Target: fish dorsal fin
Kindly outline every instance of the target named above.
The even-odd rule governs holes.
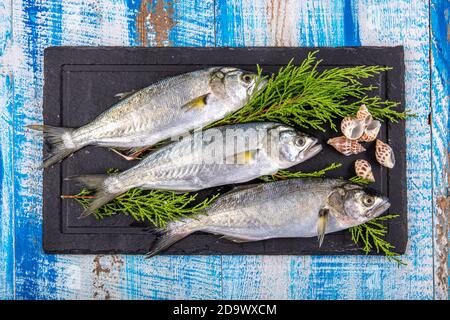
[[[249,150],[233,154],[225,158],[226,164],[240,164],[247,165],[252,163],[256,158],[260,150],[256,149],[257,150]]]
[[[186,112],[195,109],[203,109],[207,104],[207,99],[209,95],[209,93],[195,98],[183,105],[182,107]]]
[[[136,92],[136,90],[130,90],[132,91],[118,93],[115,95],[113,96],[119,99],[120,100],[122,100],[130,96]]]
[[[318,239],[319,243],[319,248],[320,248],[323,242],[326,231],[327,224],[329,216],[329,209],[327,208],[323,208],[319,211],[318,216],[319,216],[317,226]]]

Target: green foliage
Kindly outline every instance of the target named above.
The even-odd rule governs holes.
[[[324,126],[328,124],[333,130],[338,131],[334,119],[355,114],[361,104],[365,104],[374,117],[380,119],[387,119],[393,122],[406,118],[409,114],[396,111],[398,102],[384,101],[377,97],[369,97],[368,93],[376,87],[363,85],[360,80],[372,77],[391,68],[379,66],[359,66],[344,68],[332,68],[321,71],[317,70],[321,61],[315,57],[317,51],[309,53],[307,58],[297,67],[291,62],[269,78],[266,88],[252,98],[246,106],[239,110],[216,122],[211,126],[259,121],[271,121],[284,123],[295,127],[312,128],[325,131]],[[258,68],[259,77],[262,78],[262,70]]]
[[[120,213],[133,217],[136,221],[149,221],[155,226],[164,228],[169,222],[178,220],[188,215],[199,214],[203,213],[217,198],[219,194],[209,197],[198,203],[197,198],[197,194],[186,193],[178,194],[173,192],[154,190],[150,190],[132,189],[121,195],[109,203],[103,206],[94,213],[97,219],[102,219]],[[275,175],[260,178],[267,182],[282,179],[308,177],[323,177],[327,171],[340,167],[341,164],[334,163],[327,167],[318,171],[308,173],[296,172],[290,172],[286,170],[282,170]],[[78,194],[71,196],[61,196],[65,198],[75,199],[78,202],[86,209],[89,204],[91,199],[95,196],[92,191],[83,188]],[[115,173],[118,169],[109,169],[107,173]]]
[[[397,253],[390,250],[395,248],[395,247],[382,238],[388,234],[388,228],[380,222],[396,218],[399,215],[386,215],[384,216],[378,217],[364,224],[350,228],[349,230],[352,236],[352,240],[357,244],[363,243],[362,250],[368,255],[374,248],[377,253],[382,252],[391,260],[395,261],[399,265],[405,265],[405,263],[399,258]],[[357,176],[355,176],[349,179],[351,182],[362,185],[367,185],[373,182]]]
[[[165,228],[168,222],[178,220],[190,214],[198,214],[203,213],[206,208],[216,200],[218,194],[206,199],[200,203],[196,203],[197,194],[188,194],[190,193],[177,194],[173,192],[153,190],[149,191],[138,189],[132,189],[118,197],[111,202],[103,206],[94,213],[97,219],[101,219],[120,213],[131,216],[138,221],[150,221],[155,227]],[[75,196],[70,196],[81,204],[85,209],[89,204],[89,200],[92,196],[92,192],[86,189],[84,189]]]
[[[374,250],[378,253],[383,252],[389,260],[394,260],[399,266],[407,264],[397,257],[400,255],[391,250],[396,248],[384,239],[388,232],[387,226],[383,225],[381,222],[392,219],[398,217],[398,215],[386,215],[384,216],[378,217],[364,224],[350,228],[349,230],[352,236],[352,240],[357,244],[363,243],[362,250],[367,254]]]
[[[260,179],[266,182],[270,182],[280,180],[296,178],[322,177],[324,177],[327,172],[331,170],[333,170],[342,166],[342,164],[338,163],[333,163],[327,167],[317,171],[311,172],[293,172],[286,170],[281,170],[277,172],[277,173],[273,175],[260,177]]]
[[[358,176],[354,176],[349,179],[350,182],[357,184],[363,185],[367,185],[372,183],[374,182],[360,177]]]

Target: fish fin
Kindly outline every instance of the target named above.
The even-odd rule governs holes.
[[[101,189],[105,180],[108,176],[107,174],[93,174],[91,175],[79,175],[66,177],[64,180],[73,180],[85,186],[89,189],[93,190],[97,190]]]
[[[319,211],[319,218],[317,228],[318,238],[319,244],[319,248],[320,248],[323,242],[326,231],[326,228],[329,216],[329,209],[325,208],[324,208]]]
[[[75,129],[70,128],[47,126],[49,125],[28,125],[27,128],[34,130],[43,132],[45,141],[49,143],[51,148],[49,156],[45,158],[39,169],[46,168],[62,160],[80,148],[74,145],[72,141],[72,133]]]
[[[159,229],[160,236],[157,240],[155,245],[152,248],[146,255],[147,259],[152,257],[156,255],[162,251],[168,248],[177,242],[181,240],[189,235],[195,231],[189,228],[186,228],[187,224],[186,223],[182,224],[184,225],[171,228],[169,223],[168,229],[164,231],[164,229]]]
[[[207,104],[207,98],[209,95],[209,93],[195,98],[184,105],[181,107],[186,110],[184,111],[189,111],[193,109],[203,109]]]
[[[229,164],[247,164],[245,165],[252,163],[256,157],[259,151],[259,149],[255,150],[249,150],[234,154],[225,158],[226,163]]]
[[[130,90],[132,91],[118,93],[115,95],[113,96],[119,99],[120,100],[124,99],[130,96],[136,92],[136,90]]]
[[[90,202],[88,206],[79,217],[79,219],[84,218],[90,215],[94,212],[101,207],[114,199],[124,192],[111,193],[106,190],[105,189],[104,183],[107,177],[111,175],[101,174],[96,175],[86,175],[74,176],[66,178],[65,180],[74,180],[84,185],[89,189],[96,191],[94,199]]]
[[[237,243],[242,243],[253,242],[254,240],[243,239],[241,238],[237,238],[230,236],[222,236],[221,238]]]

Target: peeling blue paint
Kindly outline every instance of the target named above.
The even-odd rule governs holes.
[[[450,2],[442,0],[433,0],[431,3],[431,43],[432,65],[431,73],[432,79],[433,133],[433,150],[435,171],[434,178],[434,191],[435,203],[439,197],[447,197],[449,188],[448,184],[450,144],[450,122],[449,115],[450,103],[449,99],[450,95]],[[447,245],[447,273],[450,265],[450,257]],[[438,297],[442,299],[442,289],[436,288]],[[449,287],[449,279],[447,274],[447,298],[450,294]],[[436,271],[435,284],[439,279],[440,271]],[[435,261],[435,269],[438,268],[439,261]],[[448,212],[441,213],[448,216]],[[436,233],[438,229],[434,228]]]
[[[345,46],[360,46],[361,42],[359,36],[359,30],[357,13],[355,9],[355,3],[351,0],[345,0],[344,7],[344,32]]]
[[[405,272],[381,257],[278,257],[273,259],[251,256],[157,257],[149,261],[137,256],[127,256],[118,281],[116,296],[133,299],[168,299],[271,298],[276,293],[278,298],[304,299],[384,299],[407,298],[426,299],[431,297],[432,277],[429,264],[420,262],[429,256],[429,249],[422,242],[430,242],[431,223],[423,225],[415,224],[409,229],[413,240],[409,248],[410,266]],[[92,9],[77,12],[76,2],[14,0],[15,22],[22,27],[14,35],[15,44],[23,50],[26,66],[21,66],[16,78],[7,77],[2,84],[10,94],[15,84],[14,103],[3,106],[12,117],[15,131],[8,143],[12,152],[6,154],[4,149],[0,150],[0,168],[0,181],[9,174],[14,177],[14,192],[8,194],[14,215],[0,215],[2,222],[6,220],[15,227],[1,248],[9,253],[6,263],[7,295],[0,298],[35,299],[46,299],[72,297],[92,288],[67,289],[60,280],[68,271],[61,267],[61,256],[42,254],[41,196],[35,192],[41,182],[41,175],[26,168],[30,164],[39,162],[41,147],[24,130],[24,124],[42,121],[37,109],[42,97],[43,73],[43,51],[45,46],[62,44],[62,25],[65,14],[80,14],[80,27],[84,30],[96,30],[102,18],[97,4],[84,5]],[[175,26],[169,32],[169,42],[176,46],[246,46],[272,43],[266,8],[270,1],[214,0],[173,1]],[[296,30],[299,46],[356,46],[364,44],[362,26],[367,21],[360,21],[359,14],[375,8],[381,3],[379,10],[372,11],[380,18],[369,23],[384,23],[404,15],[405,1],[400,0],[331,2],[323,0],[305,1],[291,17],[298,18]],[[409,209],[412,215],[430,211],[432,180],[421,178],[431,174],[423,160],[423,155],[430,155],[430,145],[416,146],[414,139],[419,134],[410,130],[407,135],[413,148],[407,154],[408,167]],[[434,95],[449,94],[449,70],[450,50],[447,38],[449,3],[441,0],[431,0],[431,24],[436,40],[432,45],[435,77],[446,86]],[[406,63],[421,68],[410,70],[406,80],[419,82],[410,94],[424,102],[429,98],[429,90],[424,80],[428,79],[428,42],[424,40],[413,50],[418,59]],[[137,35],[136,16],[143,0],[110,0],[110,3],[124,3],[127,8],[127,23],[124,32],[129,34],[129,45],[140,45]],[[429,113],[428,106],[411,101],[420,118],[415,122],[425,136],[428,132],[425,118]],[[96,33],[83,36],[83,40],[73,40],[72,45],[92,45],[103,44]],[[428,15],[428,5],[417,3],[414,14]],[[444,114],[449,106],[437,105],[434,114]],[[432,150],[435,159],[444,153],[435,144]],[[397,35],[387,32],[386,41],[397,42]],[[372,26],[384,32],[393,25],[385,24]],[[9,120],[2,119],[1,128],[10,128]],[[425,23],[413,27],[423,30],[429,26]],[[438,137],[448,137],[448,132],[441,130]],[[62,6],[70,7],[72,12],[63,12]],[[0,185],[3,195],[9,185]],[[32,155],[25,153],[23,148],[32,149]],[[64,45],[71,38],[66,33]]]
[[[25,42],[24,51],[26,62],[32,74],[32,78],[24,78],[25,73],[18,74],[16,78],[14,121],[14,159],[16,159],[14,166],[14,174],[15,234],[16,285],[16,299],[44,299],[54,297],[57,289],[57,270],[55,266],[56,256],[44,254],[42,250],[42,242],[41,195],[34,193],[35,188],[31,189],[27,187],[27,183],[35,184],[40,183],[31,178],[21,165],[25,165],[24,148],[30,142],[25,134],[24,127],[31,115],[26,113],[35,98],[41,101],[43,82],[43,51],[46,46],[61,44],[61,5],[59,1],[54,1],[44,4],[33,1],[24,1],[23,5],[24,15],[24,33],[23,38],[19,40],[20,34],[14,33],[16,43]],[[52,19],[43,19],[44,17],[51,15]],[[42,119],[32,119],[37,123]],[[37,178],[37,173],[32,176]]]

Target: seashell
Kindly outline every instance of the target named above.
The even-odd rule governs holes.
[[[357,176],[370,181],[375,182],[375,179],[373,175],[371,166],[369,162],[365,160],[361,159],[357,159],[354,165]]]
[[[381,122],[377,120],[374,120],[370,121],[365,130],[363,134],[359,139],[358,141],[365,142],[371,142],[375,140],[378,135],[379,132],[381,127]]]
[[[328,140],[327,143],[333,147],[338,151],[346,156],[348,156],[354,154],[358,154],[367,150],[358,142],[359,141],[347,139],[344,135],[339,137],[333,138]]]
[[[393,150],[389,145],[385,143],[378,139],[376,141],[376,148],[375,152],[376,160],[382,165],[388,168],[393,168],[395,164],[395,158]]]
[[[363,134],[366,127],[365,121],[350,117],[346,117],[342,120],[341,125],[341,130],[345,137],[351,140],[356,140],[360,138]]]
[[[364,120],[370,117],[371,120],[372,116],[365,104],[362,104],[359,109],[356,115],[356,118],[360,120]]]

